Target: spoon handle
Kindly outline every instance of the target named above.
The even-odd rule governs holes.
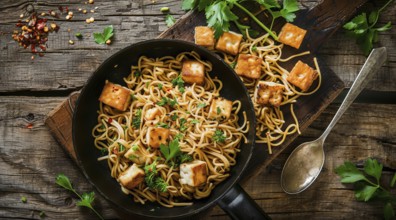
[[[324,132],[319,138],[323,144],[326,138],[334,126],[360,93],[365,87],[369,81],[372,76],[379,70],[382,65],[386,60],[387,56],[387,52],[385,47],[380,47],[382,48],[373,49],[368,57],[346,96],[338,110],[330,123]]]

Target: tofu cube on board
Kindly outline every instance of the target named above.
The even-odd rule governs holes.
[[[232,109],[232,101],[219,97],[221,98],[213,99],[209,110],[209,115],[207,116],[211,119],[227,119],[230,117]]]
[[[224,32],[220,37],[218,40],[216,45],[216,49],[232,55],[237,55],[239,51],[239,47],[243,36],[240,34],[239,34],[232,32]]]
[[[269,104],[274,106],[277,107],[281,105],[283,95],[284,85],[272,82],[260,81],[259,81],[256,88],[254,95],[254,99],[257,104],[269,105]]]
[[[155,148],[159,148],[161,144],[166,144],[169,137],[170,132],[169,129],[164,128],[160,127],[149,127],[146,136],[147,143],[150,147]]]
[[[295,48],[297,49],[301,46],[301,42],[302,43],[307,31],[297,26],[290,23],[286,23],[282,28],[278,38],[278,41],[285,44]]]
[[[99,101],[116,109],[121,111],[125,111],[129,105],[130,101],[131,101],[131,97],[132,91],[127,88],[117,84],[114,84],[108,81],[106,81],[105,85],[99,98]]]
[[[287,78],[287,81],[299,88],[303,91],[307,91],[318,76],[318,72],[310,67],[310,66],[306,64],[301,61],[298,61],[295,65],[292,70],[289,74]]]
[[[256,79],[260,78],[261,74],[261,67],[262,59],[259,57],[253,55],[247,54],[240,54],[238,57],[237,63],[235,68],[235,72],[239,75],[247,77],[252,79]]]
[[[181,184],[186,184],[190,186],[198,186],[206,182],[207,178],[207,166],[206,162],[198,160],[193,161],[188,163],[184,163],[180,165],[180,180],[179,180]]]
[[[203,85],[204,83],[205,75],[204,64],[200,63],[201,62],[190,60],[186,60],[188,61],[184,61],[182,65],[182,69],[181,73],[183,81],[190,84],[194,84],[195,83],[199,85]]]
[[[145,174],[143,169],[139,168],[136,164],[134,164],[131,166],[126,170],[122,173],[120,175],[118,179],[122,186],[126,187],[124,188],[132,189],[141,183],[144,179]]]
[[[215,42],[214,33],[213,29],[207,26],[198,26],[196,27],[195,28],[195,33],[194,37],[195,41],[195,44],[206,47],[212,49],[214,46]]]

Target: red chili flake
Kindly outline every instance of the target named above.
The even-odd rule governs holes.
[[[112,118],[109,118],[108,121],[109,124],[111,124],[113,120]]]
[[[61,6],[58,7],[59,11],[61,11],[63,14],[63,7]]]
[[[25,128],[30,129],[34,128],[33,127],[33,124],[32,123],[28,123],[25,127]]]
[[[69,11],[68,7],[66,6],[65,8],[65,12],[68,13]]]

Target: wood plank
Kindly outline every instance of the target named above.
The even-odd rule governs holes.
[[[0,148],[0,198],[0,216],[7,218],[38,218],[39,211],[45,211],[49,219],[59,218],[64,219],[78,218],[89,219],[94,218],[93,214],[86,210],[75,206],[76,198],[70,193],[54,184],[54,178],[59,173],[65,173],[73,182],[77,190],[81,192],[92,191],[93,188],[72,161],[52,137],[44,124],[45,116],[60,102],[67,97],[21,97],[5,96],[0,99],[0,146],[5,146]],[[346,219],[353,219],[360,216],[366,219],[377,219],[382,216],[381,204],[364,204],[354,201],[353,194],[349,186],[343,186],[333,172],[335,167],[347,160],[360,163],[369,156],[377,158],[384,163],[387,168],[396,169],[396,162],[393,157],[396,152],[396,130],[391,128],[396,122],[396,105],[353,104],[340,121],[328,138],[326,148],[327,159],[324,170],[315,184],[305,192],[299,195],[290,196],[282,192],[279,183],[280,170],[289,152],[282,154],[265,171],[244,185],[248,193],[275,219],[288,219],[292,213],[295,218],[308,218],[313,219],[330,218],[337,219],[341,216]],[[297,141],[293,146],[303,141],[317,137],[329,122],[339,105],[333,104],[327,109]],[[117,218],[120,214],[103,198],[98,193],[96,206],[106,218]],[[228,219],[222,210],[215,208],[211,214],[210,219]],[[20,200],[21,196],[27,197],[28,202],[23,204]],[[33,123],[33,129],[25,128],[29,123]]]
[[[58,34],[54,34],[49,37],[49,50],[47,56],[30,61],[31,55],[29,51],[19,48],[8,33],[0,38],[0,92],[25,91],[34,91],[75,90],[80,89],[91,74],[106,58],[120,49],[132,43],[155,37],[166,29],[164,21],[164,15],[152,13],[165,5],[171,7],[171,12],[182,13],[179,9],[180,1],[174,0],[168,3],[151,4],[148,0],[136,4],[121,0],[121,5],[125,5],[129,13],[117,11],[118,7],[113,4],[105,7],[107,15],[100,7],[97,14],[105,17],[107,19],[101,19],[90,25],[81,20],[73,22],[63,20],[58,22],[61,28]],[[351,85],[365,59],[353,41],[345,37],[344,32],[340,31],[319,49],[319,55],[326,64],[344,81],[347,86]],[[396,75],[396,50],[389,50],[389,60],[372,82],[367,87],[376,91],[395,91]],[[81,41],[76,40],[73,35],[76,31],[88,34],[101,31],[103,27],[112,23],[116,29],[112,46],[98,45],[89,37]],[[0,15],[15,22],[18,18],[20,6],[12,1],[8,1],[0,10],[7,10]],[[379,34],[380,45],[395,48],[395,43],[392,37],[396,35],[396,27],[390,30]],[[384,24],[388,21],[396,21],[396,4],[391,4],[383,13],[380,19],[380,24]],[[0,32],[11,32],[14,28],[14,24],[10,23],[0,24]],[[69,38],[74,40],[76,45],[68,45]],[[138,16],[146,12],[149,16]],[[179,13],[175,15],[176,19],[180,17]],[[67,28],[71,28],[71,33],[67,32]],[[128,4],[131,4],[131,9],[128,9]],[[26,68],[27,63],[31,68]]]

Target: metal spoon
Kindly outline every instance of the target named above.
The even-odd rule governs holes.
[[[375,49],[373,49],[363,66],[341,105],[334,117],[322,135],[316,140],[309,142],[303,143],[300,145],[291,153],[284,166],[281,175],[281,186],[284,191],[289,194],[296,194],[301,192],[308,188],[313,183],[320,173],[324,163],[325,158],[323,146],[326,138],[331,130],[354,100],[367,84],[369,80],[380,68],[387,58],[386,47]]]

